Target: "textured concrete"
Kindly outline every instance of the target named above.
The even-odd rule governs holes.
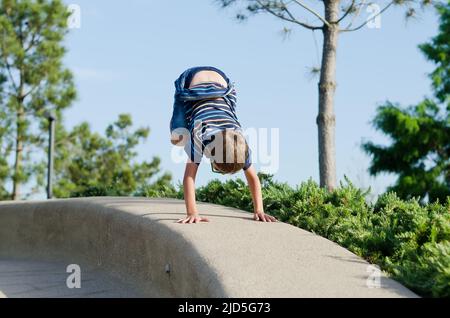
[[[38,202],[0,203],[0,258],[9,270],[3,271],[0,263],[0,292],[11,293],[1,283],[6,280],[9,284],[22,283],[21,269],[48,262],[50,272],[54,271],[56,264],[79,264],[93,278],[98,277],[98,286],[92,289],[93,293],[103,291],[104,295],[98,293],[99,297],[115,293],[119,296],[174,297],[400,297],[417,297],[413,293],[396,282],[382,275],[380,288],[369,288],[367,282],[370,271],[368,263],[336,244],[325,239],[284,223],[264,223],[252,221],[250,214],[238,210],[210,204],[199,204],[200,212],[211,219],[210,223],[183,225],[174,222],[184,215],[184,202],[178,200],[133,198],[89,198]],[[16,263],[19,270],[16,276],[8,275]],[[76,295],[88,296],[91,292],[87,290]]]

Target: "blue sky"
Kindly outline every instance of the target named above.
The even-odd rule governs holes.
[[[136,126],[148,126],[152,129],[148,141],[139,147],[139,160],[149,159],[156,155],[162,159],[162,170],[171,172],[176,182],[182,178],[185,165],[172,162],[168,126],[171,115],[174,89],[173,82],[187,67],[199,65],[212,65],[223,69],[236,84],[238,92],[238,115],[244,127],[280,128],[280,167],[274,178],[294,185],[311,178],[318,181],[317,130],[315,120],[317,113],[317,79],[308,79],[308,68],[317,65],[317,55],[311,31],[295,27],[288,40],[284,40],[279,31],[287,24],[269,15],[256,16],[244,23],[237,23],[233,18],[235,10],[220,10],[213,0],[146,0],[111,1],[101,0],[66,1],[80,5],[82,21],[81,29],[72,29],[66,41],[67,52],[66,65],[74,71],[79,97],[65,115],[66,125],[70,127],[87,120],[94,130],[101,132],[122,113],[131,113]],[[360,145],[364,139],[384,143],[388,140],[373,129],[369,123],[374,114],[377,105],[388,99],[405,105],[414,104],[431,93],[426,74],[434,67],[426,61],[416,46],[426,41],[437,32],[437,17],[433,11],[422,12],[419,18],[405,23],[402,10],[394,8],[382,17],[380,29],[366,29],[341,35],[338,49],[336,102],[335,106],[337,122],[336,131],[337,171],[339,181],[347,174],[358,186],[372,186],[375,193],[380,193],[396,179],[392,176],[369,177],[367,170],[370,160],[361,150]],[[203,165],[198,176],[198,184],[204,184],[215,176],[207,165]],[[319,47],[321,37],[317,32]]]

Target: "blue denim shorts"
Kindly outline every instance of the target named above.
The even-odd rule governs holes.
[[[176,81],[174,82],[175,88],[173,111],[172,117],[170,123],[170,129],[171,133],[176,132],[184,131],[187,129],[186,112],[188,108],[192,105],[192,102],[206,98],[216,98],[224,96],[231,91],[234,85],[230,81],[230,80],[223,71],[211,66],[200,66],[191,68],[182,73]],[[191,81],[196,73],[203,70],[208,70],[217,72],[224,78],[228,85],[227,92],[219,91],[213,95],[209,94],[208,96],[193,95],[188,89]]]

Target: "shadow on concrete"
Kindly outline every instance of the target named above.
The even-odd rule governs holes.
[[[323,256],[327,257],[342,261],[356,263],[363,264],[367,264],[367,262],[366,261],[362,259],[357,257],[356,255],[353,257],[343,257],[332,255],[325,255]]]
[[[66,273],[67,264],[60,262],[50,262],[23,260],[0,260],[0,297],[17,298],[46,298],[50,297],[65,298],[77,298],[81,297],[85,298],[94,297],[104,298],[115,297],[140,297],[139,293],[129,286],[120,282],[116,279],[100,271],[89,268],[81,267],[81,283],[80,288],[69,288],[65,282],[71,273]]]

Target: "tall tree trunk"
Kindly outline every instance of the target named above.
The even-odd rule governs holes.
[[[25,95],[25,86],[24,75],[23,60],[21,60],[19,71],[19,84],[17,92],[17,102],[16,125],[16,143],[13,182],[12,200],[20,200],[20,187],[22,180],[22,170],[24,138],[24,129],[25,111],[24,107]],[[18,36],[20,43],[21,47],[24,48],[23,37],[23,33],[22,26],[20,26],[20,30]]]
[[[15,155],[14,172],[13,183],[12,200],[20,200],[20,185],[21,179],[20,177],[22,168],[23,150],[23,146],[22,129],[24,113],[21,104],[17,113],[16,122],[16,144]]]
[[[339,0],[324,0],[325,10],[325,19],[330,22],[330,26],[325,25],[323,31],[323,47],[319,88],[319,113],[317,118],[319,145],[319,159],[320,181],[320,186],[325,187],[331,190],[336,187],[335,141],[335,126],[334,99],[336,84],[336,53],[339,31],[337,22],[339,10]]]
[[[23,128],[25,116],[24,103],[25,98],[24,93],[24,74],[23,70],[20,70],[20,82],[18,90],[17,102],[16,125],[16,141],[14,171],[13,179],[13,183],[12,200],[20,200],[20,187],[22,180],[21,175],[22,171],[23,151],[23,138],[24,133]]]

